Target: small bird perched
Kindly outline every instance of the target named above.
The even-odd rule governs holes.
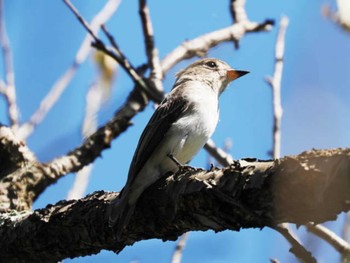
[[[176,172],[180,164],[187,164],[192,158],[204,145],[215,130],[219,116],[219,109],[218,98],[230,82],[248,73],[248,71],[234,70],[226,63],[220,60],[212,58],[207,58],[195,62],[177,74],[175,83],[172,90],[157,108],[147,125],[142,134],[130,166],[127,182],[119,198],[113,201],[111,205],[109,224],[113,228],[118,220],[117,228],[119,235],[127,225],[134,211],[138,199],[144,190],[168,172]]]

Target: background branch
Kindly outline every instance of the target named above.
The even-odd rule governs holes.
[[[279,29],[275,47],[275,66],[273,76],[266,79],[267,83],[271,86],[272,90],[273,100],[273,115],[274,119],[273,134],[273,150],[272,152],[273,158],[280,158],[281,154],[281,123],[283,112],[281,101],[281,87],[283,68],[283,62],[285,42],[285,35],[287,27],[289,22],[288,18],[285,16],[281,18],[280,25],[280,29]]]
[[[21,125],[18,133],[20,138],[27,139],[33,132],[36,126],[42,122],[45,118],[50,110],[57,102],[69,84],[76,73],[80,66],[86,59],[90,53],[91,49],[91,43],[92,39],[90,35],[91,34],[87,34],[84,39],[77,52],[72,64],[63,74],[56,82],[48,93],[45,97],[41,102],[39,107],[33,114],[30,118],[29,121]],[[120,0],[109,0],[101,10],[92,20],[89,27],[91,31],[94,35],[97,34],[101,24],[106,23],[113,15],[117,10],[120,4]]]
[[[13,66],[12,54],[7,33],[6,30],[4,14],[4,1],[0,0],[0,43],[4,60],[4,65],[5,85],[2,85],[3,87],[1,92],[4,96],[7,103],[8,116],[9,118],[11,127],[15,130],[18,128],[19,118],[19,112],[16,101],[15,75],[14,73]]]
[[[150,77],[151,85],[153,85],[155,89],[159,92],[163,92],[164,91],[162,83],[163,76],[162,71],[160,64],[159,54],[154,42],[154,36],[152,24],[150,15],[148,7],[145,0],[139,0],[139,11],[141,19],[144,37],[145,43],[146,53],[148,61],[148,64],[151,70]]]
[[[319,224],[318,225],[308,222],[305,226],[308,231],[321,238],[336,249],[342,256],[346,256],[349,257],[350,253],[350,246],[346,241],[335,234],[334,232],[327,228]]]
[[[180,236],[180,237],[178,241],[173,254],[172,257],[171,263],[180,263],[182,258],[183,252],[186,245],[186,242],[188,238],[189,232],[187,232]]]

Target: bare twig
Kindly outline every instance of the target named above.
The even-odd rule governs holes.
[[[84,167],[76,173],[73,185],[69,191],[67,195],[67,200],[71,200],[75,199],[76,200],[81,198],[84,197],[86,190],[88,187],[90,176],[93,166],[92,164],[91,164]]]
[[[92,84],[86,96],[86,103],[85,116],[83,121],[82,130],[81,132],[84,139],[93,134],[97,129],[98,125],[97,120],[97,115],[104,101],[104,89],[109,88],[104,86],[104,76],[101,75],[100,79],[96,83]],[[93,166],[92,164],[82,167],[84,168],[77,172],[73,186],[69,191],[67,197],[68,200],[73,199],[78,199],[83,197],[88,186],[90,176]],[[111,83],[108,84],[111,85]]]
[[[319,224],[315,224],[310,222],[310,223],[306,224],[305,226],[308,231],[321,238],[324,240],[328,243],[342,255],[344,255],[344,254],[349,256],[350,252],[350,246],[348,242],[341,238],[335,233],[329,229]]]
[[[103,24],[102,29],[105,34],[110,42],[115,52],[110,50],[101,42],[92,45],[100,50],[105,52],[116,60],[126,72],[134,81],[137,84],[147,93],[152,100],[159,102],[163,99],[163,93],[154,89],[154,88],[149,86],[146,82],[143,77],[138,74],[136,69],[121,51],[118,46],[113,36],[109,32]]]
[[[241,23],[249,20],[245,10],[244,6],[246,1],[244,0],[231,0],[231,5],[230,12],[231,10],[231,15],[235,23]]]
[[[85,61],[91,50],[90,44],[92,40],[90,34],[87,34],[78,50],[74,60],[72,64],[60,78],[56,82],[46,96],[41,102],[39,107],[36,111],[31,117],[29,121],[21,126],[19,132],[19,136],[24,139],[28,137],[33,131],[37,125],[43,121],[47,114],[59,99],[63,92],[65,90],[81,64]],[[119,7],[120,0],[109,0],[106,4],[96,16],[92,19],[90,29],[93,35],[97,34],[101,24],[102,24],[109,20]]]
[[[96,32],[93,30],[92,29],[85,19],[80,15],[78,11],[72,3],[68,0],[63,0],[63,1],[74,14],[79,21],[84,27],[88,32],[90,35],[94,40],[94,41],[98,42],[100,41],[98,37],[97,36]]]
[[[94,40],[92,46],[110,56],[115,59],[126,72],[134,81],[137,85],[141,88],[154,100],[158,101],[162,99],[162,94],[151,88],[137,72],[135,68],[121,51],[118,46],[114,38],[109,32],[103,24],[102,29],[114,49],[112,50],[105,45],[102,40],[100,40],[90,27],[86,21],[79,13],[77,9],[71,4],[69,0],[63,0],[66,4],[89,33]]]
[[[19,118],[19,113],[16,101],[15,74],[14,76],[12,54],[8,37],[6,30],[4,12],[4,1],[0,0],[0,43],[4,59],[5,88],[3,87],[1,92],[4,96],[6,100],[7,104],[8,115],[10,122],[10,124],[15,131],[18,128]]]
[[[213,140],[211,139],[209,139],[205,145],[204,148],[207,152],[217,160],[221,165],[226,166],[232,164],[233,160],[232,156],[220,148],[216,146]]]
[[[180,237],[176,246],[173,254],[172,257],[171,263],[181,263],[181,261],[183,253],[186,243],[186,242],[188,238],[189,232],[186,232]]]
[[[159,57],[158,50],[155,46],[154,41],[154,36],[152,24],[150,15],[149,10],[146,3],[146,0],[139,0],[139,12],[141,17],[143,32],[144,35],[146,52],[148,60],[148,64],[151,69],[150,78],[151,83],[154,87],[156,89],[161,92],[164,90],[162,83],[163,76]]]
[[[286,30],[289,22],[287,17],[283,16],[280,21],[280,26],[277,37],[275,47],[275,65],[273,77],[266,79],[268,83],[272,88],[273,100],[273,116],[274,120],[273,133],[273,148],[272,155],[275,160],[281,157],[281,124],[283,111],[281,101],[281,86],[283,67],[283,62]],[[287,223],[279,224],[275,229],[283,235],[292,246],[290,250],[298,258],[302,259],[306,256],[311,255],[299,242],[296,235]]]
[[[346,216],[344,224],[342,231],[342,235],[344,240],[348,242],[350,237],[349,234],[350,236],[350,213],[347,213]]]
[[[350,32],[350,4],[348,0],[336,0],[338,9],[337,12],[333,12],[331,9],[328,5],[324,5],[322,9],[322,12],[324,16],[330,19],[335,23],[341,27],[343,29],[348,32]]]
[[[310,263],[314,263],[318,262],[316,260],[309,251],[307,251],[293,235],[289,230],[288,228],[283,227],[283,223],[273,228],[286,238],[287,240],[292,246],[290,249],[291,254],[292,253],[303,262]]]
[[[272,77],[265,79],[272,88],[273,104],[273,114],[274,118],[273,135],[273,158],[280,158],[281,152],[281,121],[283,112],[281,102],[281,86],[283,67],[283,63],[285,40],[285,35],[287,27],[289,22],[287,17],[283,16],[280,22],[280,27],[277,38],[275,48],[275,66],[274,73]]]
[[[268,31],[274,23],[272,20],[267,20],[260,24],[254,22],[236,23],[228,27],[211,32],[200,36],[191,40],[184,41],[181,45],[177,47],[172,51],[161,61],[161,65],[163,70],[163,75],[167,72],[176,64],[185,59],[188,59],[197,56],[202,57],[207,53],[209,49],[214,47],[223,42],[233,41],[237,41],[243,37],[247,33],[253,32]]]

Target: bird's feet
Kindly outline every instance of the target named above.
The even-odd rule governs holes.
[[[178,168],[178,172],[183,173],[181,172],[192,171],[196,171],[197,169],[188,165],[185,165],[179,162],[176,158],[176,157],[171,154],[167,154],[167,158],[168,157],[176,164]]]

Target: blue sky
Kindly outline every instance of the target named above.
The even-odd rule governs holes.
[[[248,0],[246,7],[250,19],[260,22],[270,17],[278,22],[282,15],[287,15],[290,21],[286,37],[286,49],[282,88],[282,101],[284,112],[282,124],[282,155],[296,154],[312,148],[348,147],[350,143],[350,103],[350,58],[350,36],[321,16],[321,8],[325,1]],[[5,2],[5,15],[14,61],[18,102],[21,112],[21,120],[26,121],[37,108],[40,102],[58,78],[71,64],[78,48],[86,33],[62,1],[33,0],[29,5],[26,1],[12,0]],[[217,145],[222,146],[226,138],[231,138],[233,142],[231,153],[235,158],[252,157],[267,159],[272,143],[272,114],[271,91],[264,81],[265,77],[273,73],[274,57],[274,47],[277,31],[277,26],[271,32],[251,34],[243,38],[239,50],[235,50],[232,43],[222,44],[209,52],[208,56],[223,59],[235,68],[250,70],[250,74],[232,84],[221,97],[221,112],[220,121],[213,138]],[[289,246],[279,234],[269,229],[251,229],[238,232],[226,231],[217,235],[210,231],[190,233],[182,262],[266,262],[271,258],[277,258],[282,262],[295,262],[294,257],[288,252]],[[228,25],[232,22],[228,9],[229,1],[192,0],[162,1],[149,0],[149,6],[153,23],[156,42],[161,58],[185,40]],[[91,58],[82,66],[57,104],[27,142],[40,160],[46,161],[65,153],[81,143],[80,129],[84,112],[86,91],[97,74]],[[95,162],[88,193],[98,190],[118,191],[123,187],[131,159],[139,137],[153,110],[153,104],[133,119],[134,126],[112,143],[112,148],[103,152],[102,157]],[[138,1],[122,1],[116,14],[107,25],[121,48],[135,66],[144,63],[146,59],[138,9]],[[140,242],[125,249],[118,255],[105,251],[95,256],[73,259],[64,262],[128,262],[135,260],[141,262],[169,262],[176,243],[152,240]],[[103,124],[123,102],[133,86],[128,76],[120,69],[110,99],[100,112],[99,123]],[[35,204],[35,208],[40,208],[65,198],[75,178],[71,173],[46,190]],[[338,255],[327,245],[314,239],[305,239],[322,262],[338,259]],[[73,2],[86,19],[90,21],[106,1],[79,0]],[[164,88],[169,91],[174,81],[174,74],[194,60],[182,62],[170,71],[164,81]],[[191,162],[195,166],[206,166],[207,154],[203,151]],[[7,123],[5,105],[0,99],[0,122]],[[330,223],[335,229],[340,230],[342,214],[337,223]],[[335,2],[328,1],[333,7]],[[3,73],[2,63],[0,69]]]

